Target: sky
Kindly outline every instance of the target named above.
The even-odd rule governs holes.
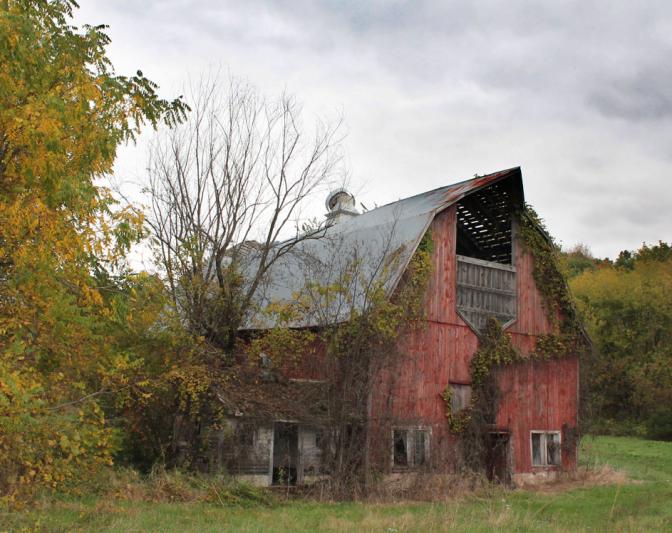
[[[131,74],[139,69],[161,87],[160,94],[168,99],[181,94],[186,83],[216,68],[247,81],[272,98],[285,89],[303,103],[307,122],[312,116],[343,117],[345,162],[355,197],[369,208],[482,174],[521,165],[526,197],[544,219],[551,233],[567,248],[583,242],[599,257],[615,257],[620,250],[638,248],[643,242],[672,241],[672,1],[466,1],[246,0],[81,0],[75,23],[109,24],[109,55],[118,73]],[[145,169],[147,132],[136,146],[122,149],[114,172],[117,181],[138,181]],[[316,211],[323,210],[323,198],[318,198]]]

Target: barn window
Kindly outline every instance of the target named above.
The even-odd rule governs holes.
[[[455,383],[450,383],[451,391],[451,412],[456,413],[470,406],[471,399],[471,385]]]
[[[430,446],[430,440],[431,434],[430,430],[421,428],[415,428],[411,429],[394,429],[392,433],[392,461],[394,467],[409,468],[416,468],[424,466],[429,463]]]
[[[548,432],[532,431],[531,436],[532,466],[557,466],[561,464],[560,431]]]
[[[408,466],[408,430],[393,430],[393,460],[394,466]]]
[[[251,424],[246,423],[244,424],[239,424],[236,431],[238,443],[241,446],[254,446],[254,442],[256,431],[255,427]]]

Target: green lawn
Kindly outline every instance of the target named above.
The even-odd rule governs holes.
[[[1,530],[80,531],[260,531],[379,531],[383,532],[460,530],[473,531],[672,531],[672,444],[621,437],[601,437],[584,439],[582,461],[594,464],[610,464],[627,472],[631,480],[624,484],[576,488],[560,492],[507,491],[499,490],[492,493],[439,503],[373,504],[346,503],[336,504],[290,502],[270,507],[229,507],[212,504],[145,503],[96,498],[64,499],[43,503],[30,510],[0,515]]]

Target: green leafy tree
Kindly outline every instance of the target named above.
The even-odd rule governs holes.
[[[579,275],[587,270],[591,271],[601,267],[610,265],[611,261],[607,259],[602,260],[595,258],[589,248],[584,244],[578,244],[568,250],[561,252],[560,257],[560,266],[564,274],[568,278],[572,278]]]
[[[105,298],[99,283],[107,272],[122,271],[127,248],[142,235],[142,219],[129,210],[117,209],[109,192],[96,184],[96,180],[111,171],[118,144],[135,139],[143,124],[174,123],[182,119],[187,109],[180,100],[169,102],[157,97],[156,85],[139,73],[131,77],[117,75],[105,53],[109,40],[104,26],[72,27],[71,19],[76,3],[70,0],[6,0],[0,3],[0,493],[10,500],[39,486],[58,486],[110,462],[114,440],[98,401],[108,392],[107,383],[129,364],[124,355],[114,351],[112,319],[115,310],[112,299]]]
[[[663,243],[650,247],[645,245],[634,253],[622,253],[614,266],[585,272],[571,281],[571,286],[582,307],[597,353],[589,372],[593,394],[602,418],[620,422],[621,426],[643,423],[655,416],[659,418],[672,415],[672,313],[672,258],[669,253],[669,246]]]

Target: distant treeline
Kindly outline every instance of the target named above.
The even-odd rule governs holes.
[[[657,245],[644,245],[637,251],[621,251],[616,260],[594,258],[585,245],[580,245],[562,254],[563,265],[572,291],[594,345],[593,358],[584,366],[590,385],[593,416],[592,432],[635,434],[660,439],[672,439],[672,245],[660,241]]]

